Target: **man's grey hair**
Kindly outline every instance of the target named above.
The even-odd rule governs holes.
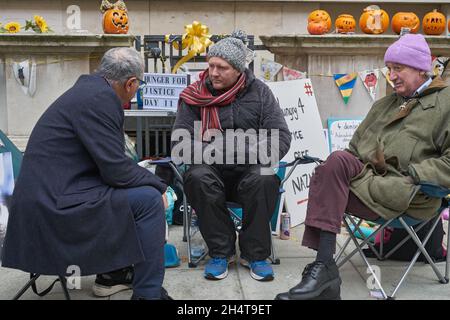
[[[132,48],[120,47],[108,50],[104,55],[99,66],[98,72],[108,80],[123,83],[132,77],[143,78],[144,68],[144,64],[143,59],[139,52]]]

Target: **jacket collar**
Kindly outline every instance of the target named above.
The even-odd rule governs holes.
[[[417,96],[419,102],[424,110],[436,106],[437,102],[437,96],[438,98],[437,92],[447,87],[448,86],[445,81],[444,81],[439,77],[435,77],[431,83],[422,93]]]

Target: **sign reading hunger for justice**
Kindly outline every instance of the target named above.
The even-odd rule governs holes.
[[[310,79],[302,79],[298,80],[266,83],[272,91],[277,99],[282,110],[291,133],[292,140],[290,150],[282,160],[288,162],[293,161],[295,157],[307,155],[319,158],[325,160],[328,155],[327,145],[324,136],[323,129],[314,93]],[[307,208],[309,187],[312,174],[316,164],[307,164],[305,165],[298,165],[292,175],[284,184],[285,194],[285,203],[286,209],[291,216],[291,225],[294,226],[304,222]],[[287,168],[287,172],[291,168]]]
[[[143,89],[142,95],[143,99],[143,109],[152,110],[157,110],[172,111],[176,112],[179,96],[182,91],[189,83],[189,75],[154,73],[144,73],[144,80],[147,84]]]

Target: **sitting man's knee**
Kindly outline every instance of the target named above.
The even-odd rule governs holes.
[[[184,178],[184,182],[187,183],[193,183],[197,184],[198,183],[202,183],[205,181],[205,177],[207,177],[213,174],[212,171],[213,169],[208,165],[203,165],[205,164],[201,165],[197,165],[193,166],[185,173]]]

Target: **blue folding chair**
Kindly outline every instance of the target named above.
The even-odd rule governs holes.
[[[362,219],[357,219],[350,214],[344,214],[344,224],[350,236],[336,256],[336,263],[339,268],[343,265],[358,251],[371,274],[381,294],[384,299],[394,299],[397,292],[419,257],[421,253],[430,265],[435,273],[440,283],[445,284],[449,283],[449,273],[450,259],[447,252],[445,271],[445,276],[443,276],[430,256],[425,247],[432,234],[441,218],[442,209],[449,207],[448,197],[450,190],[431,183],[420,183],[415,192],[421,191],[430,197],[443,198],[443,204],[434,217],[425,221],[416,219],[409,217],[406,213],[396,218],[387,220],[380,218],[373,222],[378,225],[370,235],[365,236],[361,228]],[[417,246],[417,250],[402,276],[389,296],[382,286],[379,278],[374,269],[370,264],[362,249],[366,244],[380,261],[387,259],[405,243],[411,238]],[[406,230],[408,234],[404,239],[388,252],[384,254],[383,245],[383,240],[381,241],[379,250],[371,243],[370,239],[374,239],[377,234],[381,232],[381,240],[384,239],[384,231],[386,227],[395,228],[400,228]],[[431,221],[431,228],[422,241],[417,234],[418,231]],[[352,252],[344,257],[342,256],[349,243],[352,240],[356,247]],[[447,247],[450,242],[450,223],[447,232]],[[363,239],[358,242],[358,237]]]

